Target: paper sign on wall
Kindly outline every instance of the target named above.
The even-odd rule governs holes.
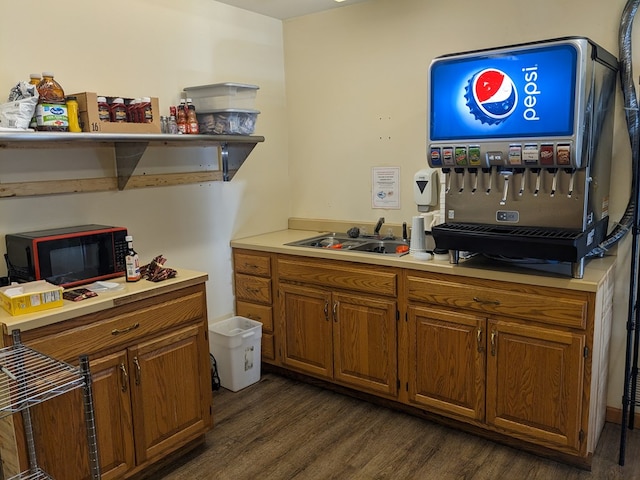
[[[400,196],[399,187],[400,167],[372,167],[372,208],[396,209],[400,209]]]

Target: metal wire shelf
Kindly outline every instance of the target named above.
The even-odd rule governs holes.
[[[76,367],[54,359],[20,344],[0,349],[0,418],[16,413],[22,410],[84,385],[84,379]]]
[[[39,468],[34,469],[36,470],[31,470],[23,472],[15,476],[11,477],[7,480],[52,480],[52,478]]]

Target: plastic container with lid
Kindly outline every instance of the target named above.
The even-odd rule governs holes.
[[[258,86],[249,84],[230,82],[221,83],[183,88],[187,95],[192,98],[197,111],[203,112],[208,111],[224,109],[255,109],[255,102]]]
[[[111,122],[122,123],[127,122],[127,108],[124,102],[124,98],[115,98],[112,102],[110,108]]]
[[[249,135],[254,134],[257,116],[260,112],[256,110],[230,109],[223,109],[204,113],[198,113],[197,116],[199,125],[200,133],[209,134],[238,135]]]

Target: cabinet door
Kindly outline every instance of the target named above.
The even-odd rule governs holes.
[[[408,306],[409,355],[409,398],[413,403],[474,420],[483,420],[485,404],[485,374],[486,318],[443,309],[420,306]]]
[[[134,423],[136,460],[138,464],[160,456],[182,442],[187,442],[206,432],[211,422],[211,381],[207,342],[204,325],[199,324],[182,328],[131,347],[128,352],[129,362],[129,372]]]
[[[489,328],[487,378],[487,422],[527,440],[545,445],[566,447],[573,452],[579,449],[580,440],[584,363],[583,353],[585,342],[584,335],[533,326],[494,320],[489,320]]]
[[[91,361],[90,366],[92,374],[92,387],[98,449],[102,480],[122,478],[125,472],[134,467],[135,462],[133,440],[132,422],[126,352],[122,351]]]
[[[333,353],[331,313],[331,294],[321,289],[285,284],[281,284],[279,291],[279,296],[282,331],[282,363],[289,367],[329,379],[333,378]]]
[[[397,392],[397,356],[396,301],[372,298],[360,295],[350,295],[334,293],[333,298],[332,314],[334,323],[333,331],[334,349],[334,378],[344,383],[375,392],[395,396]]]
[[[126,365],[126,355],[124,351],[90,361],[92,388],[101,477],[105,480],[123,477],[125,472],[134,466],[133,440],[130,401],[127,380],[121,368]],[[84,420],[84,398],[82,389],[77,389],[40,404],[31,409],[37,460],[41,468],[54,478],[69,480],[86,480],[91,479],[88,462],[87,430]]]

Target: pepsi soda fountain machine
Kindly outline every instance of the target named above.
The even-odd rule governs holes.
[[[429,71],[428,140],[428,164],[445,175],[444,223],[433,227],[432,231],[437,247],[449,250],[452,263],[457,263],[460,250],[502,258],[570,262],[572,277],[583,278],[585,256],[606,237],[608,226],[608,207],[617,61],[614,56],[587,38],[573,37],[438,57],[432,61]]]

